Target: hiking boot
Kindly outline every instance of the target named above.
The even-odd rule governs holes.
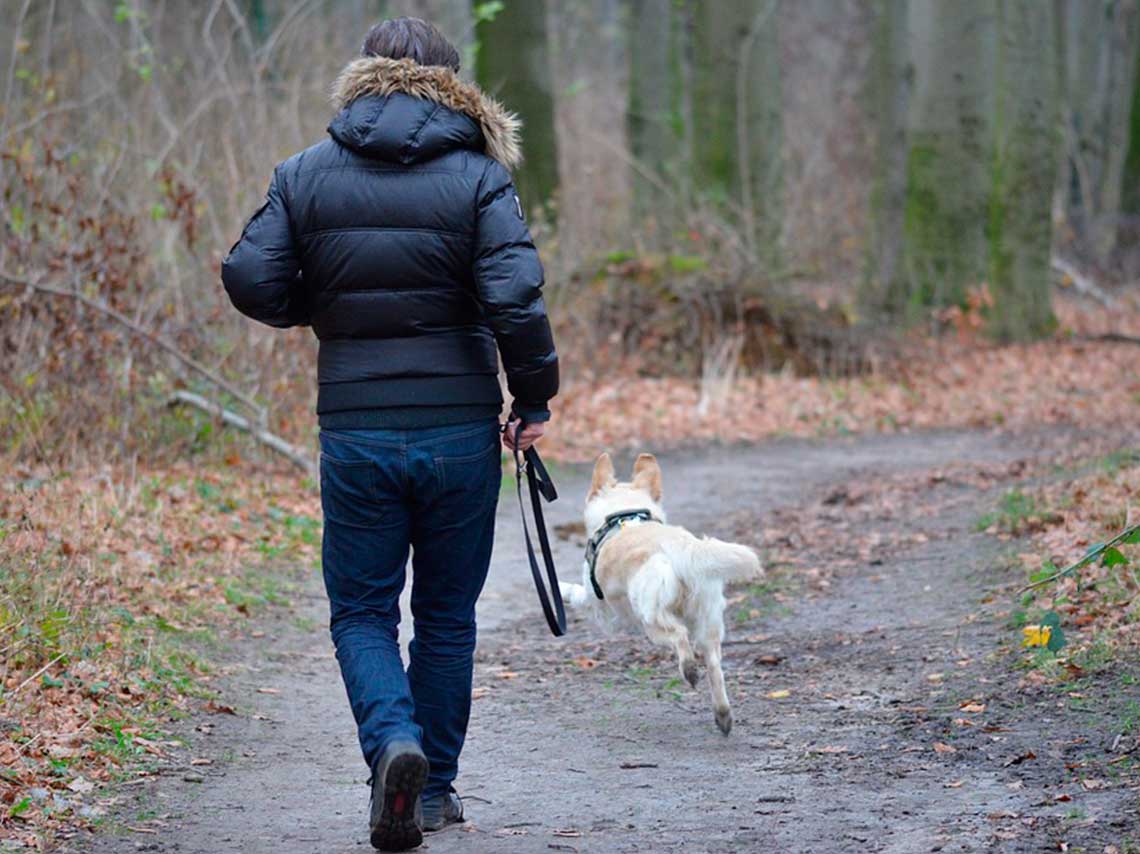
[[[428,762],[419,745],[412,741],[403,740],[390,743],[379,760],[373,773],[370,818],[370,840],[373,847],[383,851],[406,851],[422,844],[423,821],[420,798],[428,773]]]
[[[422,827],[425,832],[431,832],[438,831],[451,824],[464,821],[462,801],[452,788],[446,793],[422,800]]]

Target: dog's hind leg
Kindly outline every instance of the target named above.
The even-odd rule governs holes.
[[[722,653],[721,642],[723,629],[719,623],[711,628],[699,642],[701,653],[707,665],[711,697],[714,709],[716,725],[724,735],[728,735],[732,727],[732,716],[727,694],[721,660]]]
[[[732,727],[732,716],[727,695],[721,661],[721,650],[719,640],[713,648],[706,648],[705,655],[707,662],[711,694],[714,707],[716,725],[724,735],[728,735]]]
[[[696,661],[687,627],[671,610],[679,592],[676,576],[667,560],[662,557],[655,557],[634,579],[630,586],[629,595],[630,601],[645,627],[648,637],[655,642],[673,647],[677,655],[681,676],[695,689],[699,676]]]
[[[652,641],[673,647],[677,655],[679,669],[682,677],[695,689],[699,678],[698,669],[687,628],[679,621],[669,615],[662,615],[664,619],[659,619],[654,623],[646,626],[646,633]]]

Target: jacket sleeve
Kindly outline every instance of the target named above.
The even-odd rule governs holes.
[[[308,322],[297,250],[293,240],[279,166],[274,172],[265,201],[247,223],[240,237],[222,263],[222,280],[232,304],[243,314],[263,323],[277,327],[304,325]]]
[[[523,217],[521,207],[509,174],[502,165],[492,162],[483,175],[478,192],[474,268],[477,296],[496,340],[507,376],[508,387],[513,399],[512,410],[526,421],[535,422],[549,420],[548,401],[557,394],[559,381],[558,361],[542,294],[544,274],[541,262]]]

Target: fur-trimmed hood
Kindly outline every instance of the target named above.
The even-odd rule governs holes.
[[[389,96],[397,93],[432,102],[471,120],[481,136],[485,153],[509,169],[517,167],[522,161],[520,138],[521,122],[514,114],[473,84],[465,82],[449,69],[441,66],[423,66],[410,59],[397,60],[384,57],[363,57],[352,62],[344,68],[333,85],[332,98],[335,107],[344,114],[357,99],[368,96]],[[425,119],[416,134],[416,140],[435,114],[433,110]],[[329,129],[339,140],[343,131],[337,131],[338,118]],[[352,130],[360,130],[358,121]]]

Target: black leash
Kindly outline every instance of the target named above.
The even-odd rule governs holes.
[[[566,629],[566,617],[551,549],[542,511],[542,498],[551,503],[557,499],[557,491],[537,451],[533,445],[520,455],[518,448],[519,438],[524,425],[520,418],[514,432],[514,456],[516,464],[516,482],[518,499],[530,569],[546,621],[554,636],[564,636]],[[523,498],[522,483],[524,472],[527,480],[536,530],[550,588],[548,594],[536,556],[527,522]]]

